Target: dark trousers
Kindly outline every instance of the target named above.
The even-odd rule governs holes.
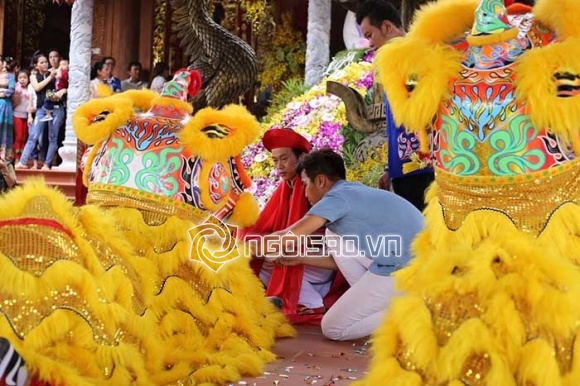
[[[392,180],[393,189],[396,194],[404,198],[410,202],[422,212],[425,207],[425,191],[434,180],[434,172],[429,173],[425,173],[397,178]]]

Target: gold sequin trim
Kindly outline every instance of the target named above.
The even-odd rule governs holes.
[[[438,200],[442,208],[445,223],[449,229],[456,230],[460,228],[468,214],[480,210],[494,211],[505,214],[519,230],[538,236],[543,231],[553,213],[562,205],[569,202],[580,204],[580,166],[576,160],[541,172],[533,173],[522,176],[506,177],[472,177],[462,178],[437,169]]]
[[[516,305],[524,327],[526,336],[525,337],[527,342],[539,339],[548,343],[552,349],[552,354],[556,359],[561,373],[566,374],[571,371],[574,359],[574,346],[577,334],[572,334],[566,338],[560,339],[555,338],[553,333],[545,326],[538,323],[537,319],[532,317],[533,314],[532,307],[527,301],[518,301]],[[576,321],[576,327],[580,326],[580,321]]]
[[[406,348],[402,342],[400,338],[397,339],[397,344],[395,349],[394,356],[397,360],[402,368],[407,371],[415,371],[418,369],[412,361],[413,351]]]
[[[22,299],[14,294],[0,290],[0,298],[3,299],[0,303],[0,313],[4,314],[15,333],[22,339],[31,331],[39,326],[45,318],[51,315],[57,310],[67,310],[72,312],[82,318],[93,331],[93,337],[96,343],[100,344],[115,345],[119,343],[121,334],[113,337],[106,333],[104,324],[95,315],[76,289],[68,285],[63,288],[56,288],[50,291],[47,291],[46,296],[38,300]]]
[[[0,228],[0,243],[2,247],[2,252],[20,271],[28,272],[37,277],[41,277],[52,266],[59,261],[70,261],[84,267],[84,260],[77,245],[69,235],[61,229],[54,228],[49,225],[44,225],[31,223],[24,225],[13,225]],[[36,299],[32,299],[12,292],[7,289],[0,291],[0,313],[5,315],[6,319],[15,333],[22,338],[39,325],[56,310],[68,310],[82,318],[91,328],[95,342],[110,345],[118,344],[121,334],[114,337],[106,334],[104,324],[95,315],[86,301],[80,295],[76,288],[67,284],[60,288],[48,289],[43,297]],[[39,215],[42,211],[46,216],[47,208],[43,200],[34,200],[32,208],[28,208],[27,213]],[[105,304],[105,299],[98,299]]]
[[[184,202],[180,202],[172,198],[160,196],[155,194],[143,192],[136,189],[112,186],[104,184],[99,184],[91,186],[87,195],[87,203],[92,204],[98,204],[104,207],[114,207],[119,206],[144,210],[166,216],[177,216],[183,219],[188,220],[196,224],[202,223],[207,220],[210,213],[202,210]]]
[[[212,292],[216,288],[211,286],[203,279],[202,272],[200,272],[200,268],[195,269],[194,265],[198,265],[199,263],[192,261],[186,264],[181,264],[178,271],[180,279],[186,282],[195,289],[194,293],[198,294],[204,305],[208,302]],[[230,292],[229,287],[225,287],[224,290]]]
[[[89,243],[105,270],[109,270],[113,267],[119,267],[131,282],[134,289],[132,296],[133,306],[134,311],[139,315],[143,315],[146,309],[145,302],[140,287],[140,279],[135,269],[131,266],[102,241],[95,238],[84,232],[82,236]]]
[[[414,372],[420,376],[422,380],[422,385],[427,386],[438,384],[435,379],[428,379],[426,372],[424,369],[417,367],[413,361],[413,357],[415,353],[413,350],[407,348],[407,347],[402,341],[400,337],[397,337],[397,343],[395,347],[394,357],[398,362],[401,368],[407,371]]]
[[[61,231],[47,226],[43,226],[36,224],[28,225],[14,225],[0,228],[0,243],[2,246],[2,252],[19,270],[29,272],[39,278],[47,269],[56,262],[60,260],[67,260],[83,265],[84,261],[79,255],[79,251],[78,246],[74,243],[70,237]]]
[[[572,368],[574,353],[574,344],[577,336],[573,336],[564,341],[556,341],[554,344],[554,354],[557,359],[557,362],[560,368],[560,373],[565,374],[571,372]]]
[[[18,216],[21,218],[29,218],[50,219],[55,220],[60,222],[60,218],[56,216],[54,211],[52,207],[51,201],[48,197],[44,196],[36,196],[38,197],[31,198],[23,209],[22,213]],[[72,208],[71,214],[75,214],[79,208]]]
[[[425,302],[432,315],[433,326],[439,346],[444,346],[452,335],[460,325],[468,319],[481,317],[485,310],[479,303],[479,299],[475,293],[466,294],[462,296],[452,293],[435,298],[427,298]]]
[[[479,354],[473,354],[468,357],[465,361],[462,370],[461,375],[462,373],[461,380],[464,385],[475,386],[482,386],[486,384],[484,380],[487,374],[491,368],[491,361],[488,354],[484,353]]]

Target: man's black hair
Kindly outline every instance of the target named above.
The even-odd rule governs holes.
[[[361,4],[357,10],[356,15],[356,20],[359,26],[364,18],[368,17],[370,25],[380,29],[382,23],[386,20],[392,23],[396,28],[403,28],[400,13],[393,5],[386,0],[367,0]]]
[[[333,181],[343,180],[346,179],[346,171],[343,158],[338,154],[330,149],[324,148],[326,149],[317,150],[305,155],[298,163],[295,171],[300,175],[303,170],[308,177],[312,182],[318,175],[324,175]]]
[[[139,67],[137,68],[142,69],[142,64],[138,61],[131,61],[127,67],[127,71],[132,71],[130,70],[134,67]]]
[[[291,148],[292,153],[293,153],[298,160],[300,159],[303,154],[305,154],[304,151],[297,148]]]

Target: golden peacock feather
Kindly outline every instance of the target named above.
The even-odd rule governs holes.
[[[252,48],[240,38],[234,35],[218,24],[209,15],[206,0],[172,0],[175,9],[174,18],[174,28],[182,42],[185,56],[190,58],[190,63],[189,69],[195,69],[201,73],[203,82],[201,92],[191,101],[196,111],[206,106],[220,108],[231,103],[239,103],[239,98],[253,87],[257,78],[258,67],[256,55]]]

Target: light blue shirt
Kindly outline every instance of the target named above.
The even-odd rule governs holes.
[[[424,218],[420,211],[405,199],[387,191],[369,187],[360,183],[341,180],[336,182],[323,198],[310,209],[307,214],[322,217],[328,221],[326,228],[349,241],[352,240],[357,243],[358,250],[373,261],[369,267],[370,271],[378,275],[386,276],[407,265],[411,257],[410,246],[416,235],[424,228]]]

